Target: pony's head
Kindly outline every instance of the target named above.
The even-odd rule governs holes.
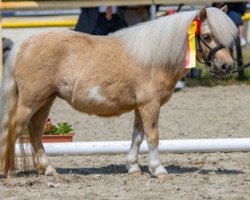
[[[201,23],[200,32],[197,38],[197,56],[198,60],[203,61],[206,65],[210,74],[214,76],[219,76],[231,73],[234,69],[234,61],[231,55],[229,50],[235,40],[238,32],[237,28],[227,15],[225,14],[227,10],[227,6],[220,9],[214,8],[209,8],[203,9],[199,12],[199,16]]]

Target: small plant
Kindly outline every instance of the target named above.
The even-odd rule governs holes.
[[[44,135],[66,135],[70,133],[72,133],[73,129],[72,130],[72,125],[66,122],[58,123],[56,124],[58,125],[53,125],[50,118],[48,118],[47,121],[45,128]]]

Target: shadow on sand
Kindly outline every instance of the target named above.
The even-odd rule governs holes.
[[[60,174],[69,174],[86,175],[99,174],[103,175],[116,174],[122,174],[127,173],[127,170],[125,165],[115,165],[111,164],[103,167],[97,168],[57,168],[57,172]],[[182,167],[178,165],[168,165],[170,166],[165,166],[165,167],[169,174],[183,174],[187,173],[206,174],[210,174],[212,173],[217,174],[232,175],[243,174],[244,172],[240,170],[225,169],[221,169],[219,168],[215,170],[213,169],[202,169],[195,167]],[[21,177],[33,175],[37,175],[37,173],[34,169],[30,171],[17,173],[17,177]],[[144,165],[140,166],[143,173],[149,173],[148,166]],[[5,177],[1,174],[0,173],[0,178],[4,178]]]
[[[58,173],[61,174],[78,174],[82,175],[101,174],[105,175],[112,174],[120,174],[127,173],[127,170],[125,165],[115,165],[111,164],[103,167],[97,168],[57,168]],[[189,173],[208,174],[212,173],[219,174],[232,175],[245,173],[244,172],[240,170],[222,169],[219,168],[215,170],[213,169],[202,169],[195,167],[182,167],[178,165],[168,165],[170,166],[165,166],[165,167],[169,174],[182,174]],[[148,166],[140,166],[143,173],[149,173]]]

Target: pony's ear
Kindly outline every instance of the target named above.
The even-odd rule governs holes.
[[[205,7],[201,10],[200,10],[199,14],[199,18],[201,22],[204,22],[207,18],[206,8]]]
[[[229,6],[225,5],[220,9],[225,13],[227,13],[228,9],[228,7]]]

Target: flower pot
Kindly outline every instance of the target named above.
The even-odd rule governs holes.
[[[62,142],[72,142],[73,140],[74,133],[70,133],[72,134],[62,135],[43,135],[43,140],[42,138],[43,143],[47,143]],[[24,143],[28,143],[29,141],[29,136],[27,135],[23,135],[22,138]]]
[[[72,142],[73,140],[73,138],[74,134],[69,134],[67,135],[45,135],[44,134],[43,139],[42,141],[46,143],[59,142]]]

